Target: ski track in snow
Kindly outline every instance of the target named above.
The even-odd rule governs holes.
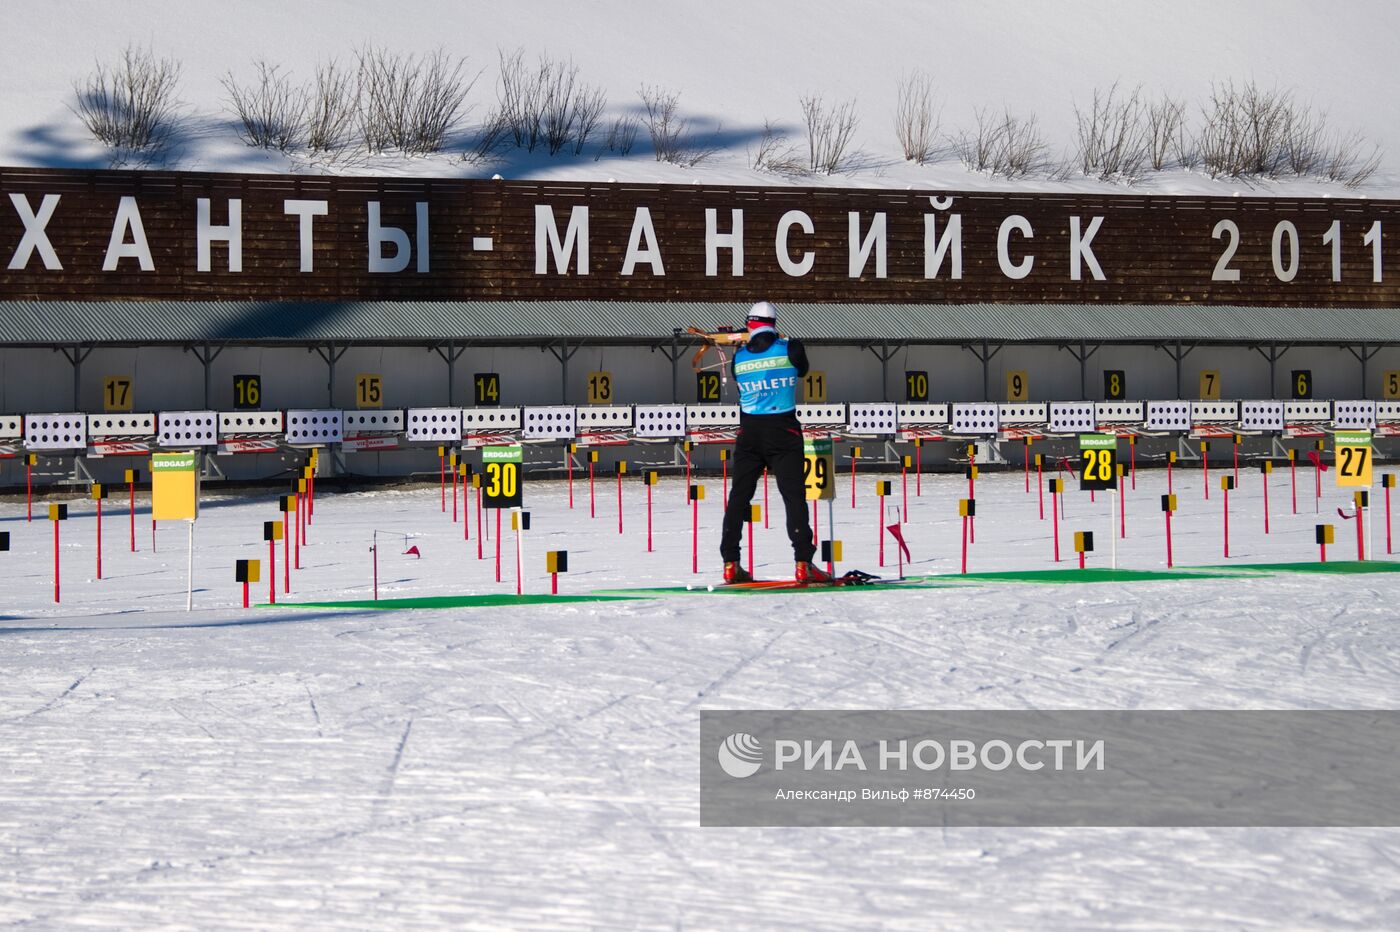
[[[52,606],[48,522],[24,523],[22,506],[0,503],[0,525],[12,532],[0,644],[0,926],[396,927],[449,925],[462,928],[757,927],[1383,928],[1400,924],[1400,831],[1387,829],[699,829],[697,741],[700,708],[1393,708],[1400,697],[1400,638],[1393,621],[1400,576],[1307,576],[1059,586],[1004,584],[896,591],[745,596],[683,592],[652,600],[425,611],[238,608],[232,561],[267,556],[258,534],[272,496],[204,511],[196,531],[196,613],[184,614],[182,531],[162,529],[162,552],[129,554],[121,534],[103,556],[108,579],[91,579],[91,503],[73,502],[64,542],[65,603]],[[369,528],[414,525],[422,560],[382,553],[383,596],[515,591],[511,559],[501,582],[439,508],[437,488],[321,495],[291,599],[367,598]],[[567,546],[576,570],[560,580],[562,591],[690,583],[689,512],[680,481],[657,487],[657,553],[616,530],[615,504],[568,513],[563,483],[531,482],[527,590],[544,591],[543,551]],[[1051,567],[1049,534],[1015,472],[980,478],[974,570]],[[1232,494],[1232,563],[1314,560],[1313,513],[1274,513],[1274,534],[1262,535],[1257,487]],[[907,529],[919,572],[955,569],[961,477],[927,476]],[[1177,471],[1176,551],[1181,565],[1221,564],[1219,501],[1202,501],[1198,477]],[[1156,502],[1164,476],[1143,471],[1129,499],[1129,539],[1118,543],[1121,566],[1159,569],[1164,554]],[[876,570],[872,499],[852,513],[847,498],[833,508],[852,566]],[[1063,533],[1110,527],[1107,497],[1070,492]],[[783,530],[758,530],[759,575],[789,572]],[[700,530],[704,573],[716,573],[719,506],[706,500]],[[1337,558],[1354,556],[1354,536],[1339,525]],[[640,492],[627,502],[627,521],[643,522]],[[1341,493],[1328,489],[1319,510],[1333,513]]]

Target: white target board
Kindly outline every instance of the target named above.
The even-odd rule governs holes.
[[[844,426],[847,422],[846,404],[797,404],[796,409],[797,417],[802,424],[808,426],[816,425],[821,426]]]
[[[847,427],[851,434],[876,436],[895,434],[898,430],[897,405],[892,403],[849,404]]]
[[[701,427],[728,427],[737,426],[740,422],[740,409],[738,405],[728,404],[706,404],[704,405],[688,405],[685,409],[686,421],[688,428],[693,429]]]
[[[283,432],[284,417],[281,411],[234,411],[230,412],[219,412],[218,419],[220,437],[251,435],[266,435],[279,434]]]
[[[686,408],[682,405],[639,405],[634,407],[634,434],[639,437],[665,438],[676,437],[684,437],[686,432]]]
[[[405,430],[406,420],[405,411],[401,409],[393,410],[367,410],[345,411],[343,417],[343,429],[346,434],[371,433],[400,433]]]
[[[1155,431],[1189,431],[1192,426],[1190,401],[1176,400],[1177,401],[1147,401],[1146,428]]]
[[[29,450],[62,450],[81,449],[87,447],[86,426],[86,415],[77,413],[67,414],[39,414],[29,415],[24,418],[24,433],[25,447]]]
[[[413,408],[407,410],[405,422],[405,438],[411,442],[455,443],[462,439],[462,408]]]
[[[0,439],[17,439],[23,436],[23,417],[20,415],[0,415]]]
[[[575,422],[578,430],[629,430],[633,424],[633,410],[631,405],[606,406],[602,404],[575,409]]]
[[[998,404],[998,415],[1000,426],[1032,426],[1045,424],[1048,419],[1046,403],[1002,403]]]
[[[1285,421],[1283,401],[1263,400],[1240,402],[1241,424],[1245,430],[1283,430]]]
[[[526,406],[523,411],[522,437],[529,439],[573,439],[576,435],[576,409],[572,406]]]
[[[1322,423],[1331,421],[1333,414],[1331,401],[1285,401],[1284,406],[1284,419],[1287,424],[1314,423]]]
[[[218,421],[217,411],[174,411],[159,413],[158,420],[157,442],[160,446],[168,448],[182,448],[196,446],[212,446],[218,443],[217,429]]]
[[[343,412],[338,409],[291,409],[286,412],[285,440],[290,444],[301,445],[319,445],[343,442]]]
[[[1230,401],[1197,401],[1191,403],[1191,413],[1192,425],[1211,424],[1234,424],[1240,421],[1240,406],[1238,402]]]
[[[1376,402],[1367,400],[1356,400],[1354,401],[1336,401],[1334,408],[1333,426],[1337,428],[1352,429],[1374,429],[1377,423],[1376,412]]]
[[[1400,420],[1400,401],[1380,401],[1376,403],[1376,419],[1378,423],[1393,423]]]
[[[87,431],[90,438],[105,437],[120,437],[151,436],[156,433],[156,415],[152,413],[139,414],[119,413],[88,415]]]
[[[1049,432],[1060,434],[1094,433],[1097,428],[1097,414],[1094,402],[1051,402],[1049,410]]]
[[[1000,428],[998,403],[984,402],[982,403],[956,403],[952,405],[951,427],[952,433],[972,435],[995,435]]]
[[[920,426],[941,426],[949,424],[949,414],[950,406],[946,403],[901,403],[896,406],[898,422],[901,428]]]
[[[463,433],[514,431],[521,428],[521,409],[517,407],[476,407],[461,409]]]
[[[1095,415],[1098,424],[1142,425],[1146,417],[1144,403],[1140,401],[1106,401],[1094,403]]]

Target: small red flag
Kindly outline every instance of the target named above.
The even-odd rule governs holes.
[[[905,560],[912,562],[912,557],[909,549],[902,534],[902,524],[894,523],[886,528],[898,543],[904,556]]]

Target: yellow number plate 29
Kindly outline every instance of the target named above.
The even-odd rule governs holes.
[[[831,500],[835,497],[834,448],[832,440],[809,440],[804,443],[804,483],[807,500]]]

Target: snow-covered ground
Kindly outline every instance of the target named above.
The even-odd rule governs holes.
[[[184,531],[163,526],[156,554],[142,514],[132,555],[121,501],[109,499],[103,581],[93,578],[92,503],[75,502],[63,531],[64,603],[51,604],[51,526],[23,521],[23,503],[0,504],[0,529],[11,531],[0,633],[0,924],[210,927],[841,927],[1384,928],[1400,923],[1400,834],[1393,830],[699,829],[697,719],[700,708],[1391,708],[1400,697],[1400,639],[1393,622],[1400,575],[1308,576],[1080,585],[987,584],[897,591],[739,596],[692,591],[646,600],[424,611],[239,608],[232,561],[266,556],[260,522],[276,517],[272,493],[208,499],[198,524],[195,613],[184,613]],[[441,511],[438,488],[320,495],[291,598],[308,602],[368,596],[370,529],[410,533],[422,559],[403,556],[403,540],[381,537],[381,596],[514,592],[512,563],[496,584],[493,566]],[[677,479],[656,487],[655,553],[646,553],[644,486],[627,482],[623,535],[617,533],[614,483],[599,481],[596,518],[589,517],[586,481],[576,481],[571,512],[564,482],[531,482],[527,591],[544,590],[543,551],[569,549],[563,592],[711,581],[717,569],[718,481],[701,504],[702,575],[690,574],[690,512]],[[1332,559],[1354,557],[1355,543],[1329,476],[1315,507],[1310,469],[1299,470],[1299,515],[1291,515],[1287,471],[1271,478],[1271,535],[1262,535],[1260,474],[1243,470],[1232,500],[1231,563],[1315,560],[1312,525],[1323,519],[1339,525]],[[980,477],[974,570],[1050,568],[1050,532],[1017,471]],[[955,571],[961,477],[924,476],[907,528],[917,574]],[[1220,491],[1203,501],[1199,470],[1175,470],[1182,511],[1174,522],[1177,565],[1220,564]],[[1119,566],[1161,568],[1163,471],[1139,471]],[[854,512],[843,479],[833,510],[850,565],[876,570],[875,500],[863,476]],[[1065,530],[1094,529],[1105,566],[1110,496],[1068,492]],[[760,576],[791,567],[778,523],[757,535]]]
[[[936,189],[1129,190],[1081,178],[1051,183],[1043,175],[1012,183],[967,171],[949,150],[925,167],[903,162],[892,120],[901,76],[920,69],[933,79],[941,109],[941,138],[972,131],[978,110],[1036,119],[1055,160],[1075,150],[1075,112],[1113,84],[1186,100],[1190,120],[1198,121],[1213,84],[1254,82],[1260,89],[1291,92],[1340,135],[1359,133],[1387,154],[1380,172],[1359,191],[1306,179],[1249,184],[1177,170],[1152,174],[1135,190],[1153,193],[1395,197],[1400,191],[1400,77],[1391,65],[1400,7],[1386,0],[1352,0],[1340,9],[1304,0],[1185,0],[1177,3],[1101,0],[852,3],[846,0],[717,1],[695,6],[631,4],[609,0],[533,0],[523,3],[411,0],[396,5],[347,0],[310,6],[273,0],[130,0],[115,5],[68,0],[16,0],[5,7],[6,51],[0,66],[0,165],[106,167],[109,155],[86,135],[73,111],[74,85],[133,43],[181,62],[182,123],[176,148],[157,164],[190,170],[354,173],[684,183],[802,184]],[[257,58],[309,80],[317,61],[348,61],[366,44],[417,55],[440,47],[481,74],[466,102],[472,109],[445,153],[427,158],[379,157],[326,166],[246,147],[236,138],[221,79],[230,73],[247,85]],[[679,93],[680,113],[717,152],[691,169],[656,162],[644,131],[629,157],[598,157],[593,143],[580,156],[530,154],[515,149],[491,164],[465,164],[460,157],[495,104],[499,49],[577,63],[581,79],[608,94],[605,122],[641,107],[638,89],[646,85]],[[750,168],[765,122],[772,121],[801,151],[805,144],[800,98],[817,95],[832,105],[853,99],[859,120],[852,146],[862,153],[847,173],[791,179]]]

